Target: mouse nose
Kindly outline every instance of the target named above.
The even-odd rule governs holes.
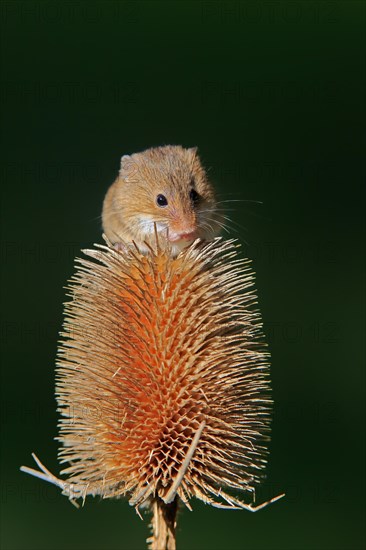
[[[180,239],[185,240],[194,240],[196,237],[196,231],[192,230],[194,231],[183,232],[179,234],[180,238]]]
[[[174,232],[170,232],[169,235],[169,239],[172,243],[173,242],[181,240],[191,241],[196,239],[197,238],[197,234],[196,230],[192,230],[190,231]]]

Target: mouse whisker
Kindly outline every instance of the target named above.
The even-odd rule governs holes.
[[[238,209],[236,208],[232,208],[224,207],[226,208],[217,207],[216,209],[215,207],[215,212],[221,213],[232,212],[238,212]]]
[[[217,201],[217,204],[220,204],[234,202],[241,202],[259,204],[264,205],[263,201],[248,199],[224,199],[226,200]]]
[[[205,228],[205,227],[209,229],[211,233],[215,234],[214,224],[216,224],[228,233],[230,232],[228,226],[224,223],[220,221],[215,218],[208,218],[206,217],[200,224],[201,227]],[[209,223],[211,220],[212,224]]]
[[[229,230],[233,231],[237,233],[240,231],[236,228],[247,230],[247,229],[236,222],[229,217],[227,216],[221,216],[227,221],[225,222],[211,218],[207,218],[218,224],[223,229],[228,232],[230,232]]]
[[[241,230],[248,231],[248,228],[239,223],[232,219],[226,216],[223,217],[228,220],[232,224],[232,228],[233,230],[238,232],[238,228]]]

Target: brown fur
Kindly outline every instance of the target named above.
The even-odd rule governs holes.
[[[146,244],[154,234],[154,222],[160,235],[168,236],[172,244],[172,254],[176,254],[195,239],[210,240],[219,234],[221,223],[213,188],[209,181],[198,157],[196,148],[185,149],[180,146],[166,146],[153,148],[128,156],[122,156],[120,174],[108,191],[104,200],[102,216],[103,230],[110,241],[114,244],[135,242],[142,250],[146,250]],[[164,195],[168,202],[167,206],[159,207],[156,201],[159,194]],[[200,198],[195,204],[190,197],[190,190],[194,188]]]

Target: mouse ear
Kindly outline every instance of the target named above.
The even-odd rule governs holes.
[[[194,147],[188,148],[187,151],[189,151],[193,157],[195,157],[198,151],[198,147],[196,146]]]
[[[129,155],[124,155],[121,157],[120,170],[121,172],[126,169],[126,168],[131,160],[131,156]]]
[[[124,181],[129,182],[133,181],[132,180],[132,176],[136,174],[137,170],[137,167],[136,162],[132,157],[131,155],[123,155],[121,159],[120,170],[120,175]]]

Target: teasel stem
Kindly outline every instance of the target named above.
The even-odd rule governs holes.
[[[153,500],[151,508],[153,516],[151,521],[152,535],[147,541],[149,550],[176,550],[176,517],[178,505],[177,497],[170,503],[166,504],[161,498],[157,497]]]

